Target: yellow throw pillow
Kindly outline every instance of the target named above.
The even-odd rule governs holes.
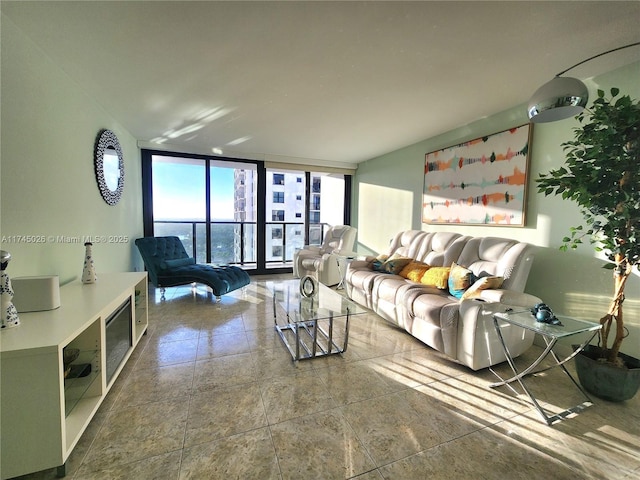
[[[425,272],[420,281],[421,283],[426,285],[435,287],[439,289],[448,289],[448,277],[452,267],[431,267]]]
[[[501,287],[504,281],[503,277],[494,276],[480,277],[472,286],[463,293],[461,300],[472,298],[476,298],[481,296],[481,291],[488,289],[497,289]]]
[[[412,261],[407,265],[400,271],[399,275],[415,282],[419,282],[424,274],[430,267],[429,265],[423,262],[417,261]]]

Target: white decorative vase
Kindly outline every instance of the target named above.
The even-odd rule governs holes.
[[[96,282],[97,278],[94,264],[92,256],[92,243],[88,242],[84,244],[85,246],[85,253],[83,270],[82,275],[82,283],[87,284],[92,284]]]
[[[0,307],[1,311],[0,322],[0,328],[4,329],[17,326],[20,324],[18,313],[12,302],[14,294],[10,279],[6,271],[11,256],[9,252],[4,251],[0,251],[0,268],[1,272],[0,277]]]

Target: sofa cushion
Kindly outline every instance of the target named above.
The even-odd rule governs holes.
[[[455,355],[457,339],[457,331],[459,304],[457,300],[447,295],[437,294],[421,294],[414,298],[412,304],[413,321],[409,333],[428,345],[448,355]]]
[[[461,251],[469,237],[463,236],[457,233],[443,232],[431,232],[422,239],[418,253],[413,258],[424,262],[432,266],[450,266],[452,262],[457,261]]]
[[[183,258],[171,259],[167,259],[160,262],[160,266],[162,270],[166,270],[179,267],[190,265],[195,265],[196,263],[194,258],[190,257],[185,257]]]
[[[429,265],[423,262],[417,261],[412,261],[402,269],[399,273],[399,275],[405,278],[415,282],[419,282],[424,274],[430,267]]]
[[[462,300],[470,298],[476,298],[480,297],[483,290],[490,289],[497,289],[501,287],[503,283],[503,278],[498,276],[485,276],[487,277],[482,277],[476,280],[471,287],[464,292],[461,297]]]
[[[452,267],[432,267],[427,270],[421,278],[420,283],[440,289],[447,289],[448,285],[448,277]]]

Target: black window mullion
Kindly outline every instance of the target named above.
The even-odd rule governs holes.
[[[206,157],[205,162],[205,176],[206,174],[205,183],[205,229],[206,263],[211,263],[211,204],[210,206],[211,191],[210,159]]]
[[[146,237],[154,236],[153,202],[152,187],[153,184],[152,153],[146,150],[142,150],[141,154],[142,178],[142,193],[143,215],[143,235]]]
[[[305,170],[305,208],[304,231],[304,244],[309,246],[310,217],[310,208],[311,186],[311,172]]]
[[[344,200],[343,205],[344,211],[344,216],[343,220],[345,225],[351,225],[351,206],[352,184],[352,175],[344,175]]]
[[[258,201],[257,210],[256,247],[256,255],[257,269],[258,273],[264,273],[266,270],[266,219],[266,169],[263,162],[260,162],[257,167],[258,184],[257,187],[257,197]]]

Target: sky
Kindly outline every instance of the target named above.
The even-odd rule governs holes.
[[[153,184],[154,220],[205,220],[205,168],[203,163],[199,165],[183,163],[153,162]],[[233,220],[234,212],[234,168],[228,168],[212,167],[211,200],[212,220]]]

